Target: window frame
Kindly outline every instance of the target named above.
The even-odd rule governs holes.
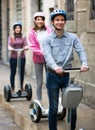
[[[16,15],[17,21],[22,21],[22,0],[16,0]]]
[[[67,0],[66,3],[67,16],[67,20],[74,20],[74,0]]]

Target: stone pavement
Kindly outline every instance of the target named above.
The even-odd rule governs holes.
[[[10,111],[6,110],[3,109],[1,105],[0,107],[0,130],[20,130],[22,129],[18,126],[16,124],[11,116],[11,115]]]
[[[29,106],[31,102],[32,101],[28,101],[25,99],[12,99],[9,103],[4,101],[3,91],[4,85],[10,84],[9,83],[9,67],[4,65],[1,62],[0,64],[0,130],[48,130],[48,119],[41,119],[39,123],[33,123],[30,118],[29,111]],[[85,128],[85,130],[95,130],[95,109],[93,109],[90,107],[86,105],[81,102],[78,108],[78,113],[77,126],[77,130],[80,128]],[[31,83],[33,91],[33,95],[32,100],[35,99],[35,79],[34,81],[30,75],[30,77],[26,76],[25,79],[25,83]],[[48,107],[48,100],[45,86],[43,86],[43,103],[45,107]],[[66,130],[66,119],[62,120],[64,121],[58,121],[58,130]]]

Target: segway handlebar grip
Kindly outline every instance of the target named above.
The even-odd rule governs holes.
[[[63,70],[63,73],[67,73],[76,72],[80,72],[81,68],[69,68],[71,69],[67,69]]]

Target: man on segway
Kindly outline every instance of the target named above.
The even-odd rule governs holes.
[[[46,82],[47,92],[48,90],[49,104],[49,117],[48,115],[49,123],[49,130],[57,130],[57,119],[58,103],[59,93],[59,89],[65,88],[68,86],[69,82],[69,73],[63,73],[64,69],[68,69],[72,68],[72,61],[74,60],[73,49],[74,48],[78,55],[81,62],[81,67],[80,71],[83,72],[89,71],[88,70],[88,68],[86,54],[82,45],[79,39],[75,34],[67,32],[65,32],[64,27],[66,23],[67,18],[66,17],[66,13],[65,11],[60,9],[55,9],[51,14],[51,21],[54,28],[54,31],[44,40],[43,45],[43,50],[47,68]],[[72,115],[71,126],[71,130],[75,130],[76,126],[76,109],[72,109]]]

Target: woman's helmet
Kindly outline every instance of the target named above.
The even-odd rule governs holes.
[[[16,26],[20,26],[21,30],[22,28],[22,23],[20,22],[15,22],[13,25],[13,30],[15,30]]]
[[[33,18],[34,18],[35,21],[36,17],[43,17],[45,20],[45,16],[43,12],[37,12],[35,13]]]
[[[66,12],[63,10],[59,9],[55,9],[51,14],[51,20],[54,20],[55,16],[59,15],[63,15],[66,21]]]

